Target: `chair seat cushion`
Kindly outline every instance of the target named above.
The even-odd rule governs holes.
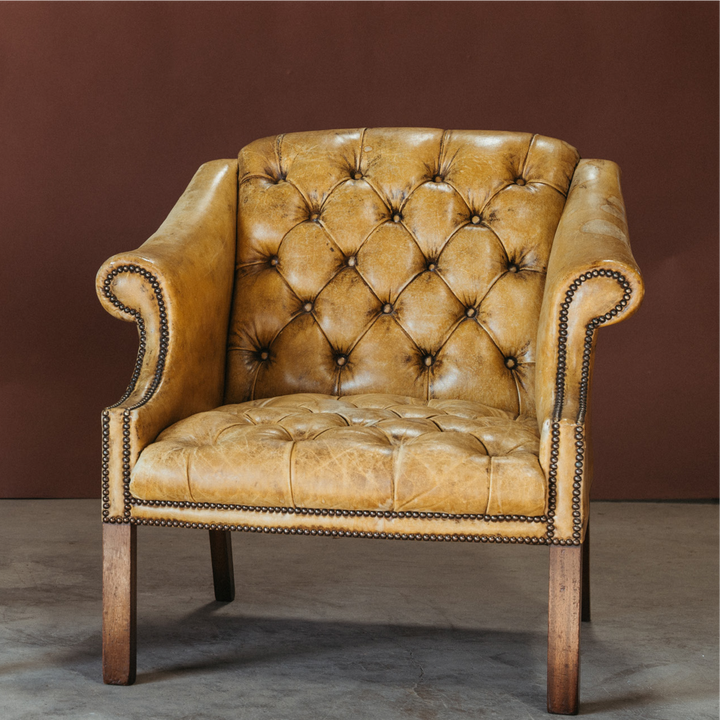
[[[543,515],[546,502],[546,480],[538,459],[539,443],[537,423],[534,417],[520,416],[468,400],[427,400],[387,394],[368,394],[338,397],[318,394],[296,394],[229,405],[188,417],[165,430],[140,455],[131,475],[130,492],[138,500],[231,504],[260,507],[281,507],[463,514]]]

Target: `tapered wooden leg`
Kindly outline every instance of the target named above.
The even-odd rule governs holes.
[[[211,530],[209,532],[215,597],[217,601],[230,602],[234,600],[235,592],[234,574],[231,539],[231,531]]]
[[[116,524],[104,523],[103,528],[103,679],[106,684],[121,685],[130,685],[135,681],[136,673],[136,526],[128,524]]]
[[[548,648],[547,693],[547,705],[549,713],[573,715],[578,713],[580,657],[580,631],[583,547],[579,546],[554,546],[550,547]]]
[[[581,618],[583,622],[588,622],[591,620],[590,567],[590,527],[588,523],[586,529],[585,538],[583,544],[582,573],[583,582],[582,583],[582,609]]]

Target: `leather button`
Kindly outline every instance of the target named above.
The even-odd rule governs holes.
[[[310,313],[313,309],[313,305],[311,302],[307,302],[303,305],[303,309],[306,313]]]
[[[430,272],[434,272],[437,268],[437,266],[435,262],[430,262],[429,264],[428,262],[427,268]]]
[[[515,180],[515,183],[520,186],[524,186],[526,183],[525,179],[521,177],[520,177]]]
[[[513,357],[507,357],[505,360],[505,365],[510,369],[514,369],[518,364],[517,360]]]
[[[398,223],[403,219],[399,213],[395,213],[392,218],[393,222]]]
[[[468,318],[474,318],[477,312],[475,308],[474,307],[470,307],[466,309],[465,314]]]
[[[353,179],[358,180],[363,178],[363,176],[361,172],[355,172],[353,175]]]
[[[336,357],[336,364],[341,367],[345,365],[347,361],[347,357],[344,355],[340,355]]]
[[[357,259],[355,256],[351,256],[347,258],[347,265],[350,267],[355,267],[357,263]]]
[[[309,221],[316,222],[319,218],[319,213],[312,213],[309,218],[311,220]]]
[[[276,256],[274,256],[270,258],[270,265],[275,266],[277,266],[279,263],[279,258]]]
[[[444,178],[440,175],[436,175],[434,178],[434,182],[438,183],[442,183],[444,182]]]
[[[260,352],[260,358],[262,361],[266,361],[269,357],[269,352],[266,350],[264,350]]]
[[[481,218],[477,215],[473,215],[471,219],[472,224],[479,224],[481,220]]]
[[[423,364],[427,367],[429,367],[433,365],[434,360],[432,356],[430,355],[426,355],[423,359]]]
[[[519,270],[518,264],[512,263],[508,265],[508,271],[512,273],[517,273]]]
[[[383,306],[382,311],[385,314],[390,314],[393,310],[393,306],[388,303]]]

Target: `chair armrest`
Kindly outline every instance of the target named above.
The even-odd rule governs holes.
[[[537,415],[541,433],[540,459],[549,481],[551,514],[555,508],[555,536],[579,539],[586,515],[591,477],[589,441],[585,428],[597,328],[624,320],[638,309],[644,293],[643,281],[630,249],[625,210],[620,188],[620,170],[614,162],[599,160],[582,160],[575,171],[564,211],[557,230],[550,256],[538,331],[536,375]]]
[[[137,322],[140,340],[137,362],[129,387],[121,400],[103,412],[104,475],[127,479],[130,468],[140,451],[167,426],[189,415],[221,405],[223,396],[227,333],[235,266],[237,202],[237,160],[218,160],[203,165],[160,228],[137,250],[115,255],[104,263],[97,275],[96,288],[101,302],[109,313],[120,319]],[[122,435],[128,454],[122,457],[107,447],[110,436]],[[112,509],[116,513],[122,500],[120,482],[114,482]]]

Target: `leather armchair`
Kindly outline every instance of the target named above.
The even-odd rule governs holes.
[[[592,475],[587,424],[596,329],[626,319],[640,304],[644,285],[630,249],[618,166],[605,160],[581,160],[572,146],[544,136],[515,133],[386,128],[297,133],[259,140],[241,150],[238,160],[218,160],[202,166],[160,229],[137,250],[110,257],[96,276],[99,299],[112,315],[139,325],[139,354],[129,388],[121,400],[103,412],[104,679],[111,684],[130,684],[135,678],[135,543],[138,524],[209,529],[216,599],[233,599],[231,531],[438,541],[550,545],[548,710],[568,714],[578,712],[579,619],[589,619],[588,500]]]

